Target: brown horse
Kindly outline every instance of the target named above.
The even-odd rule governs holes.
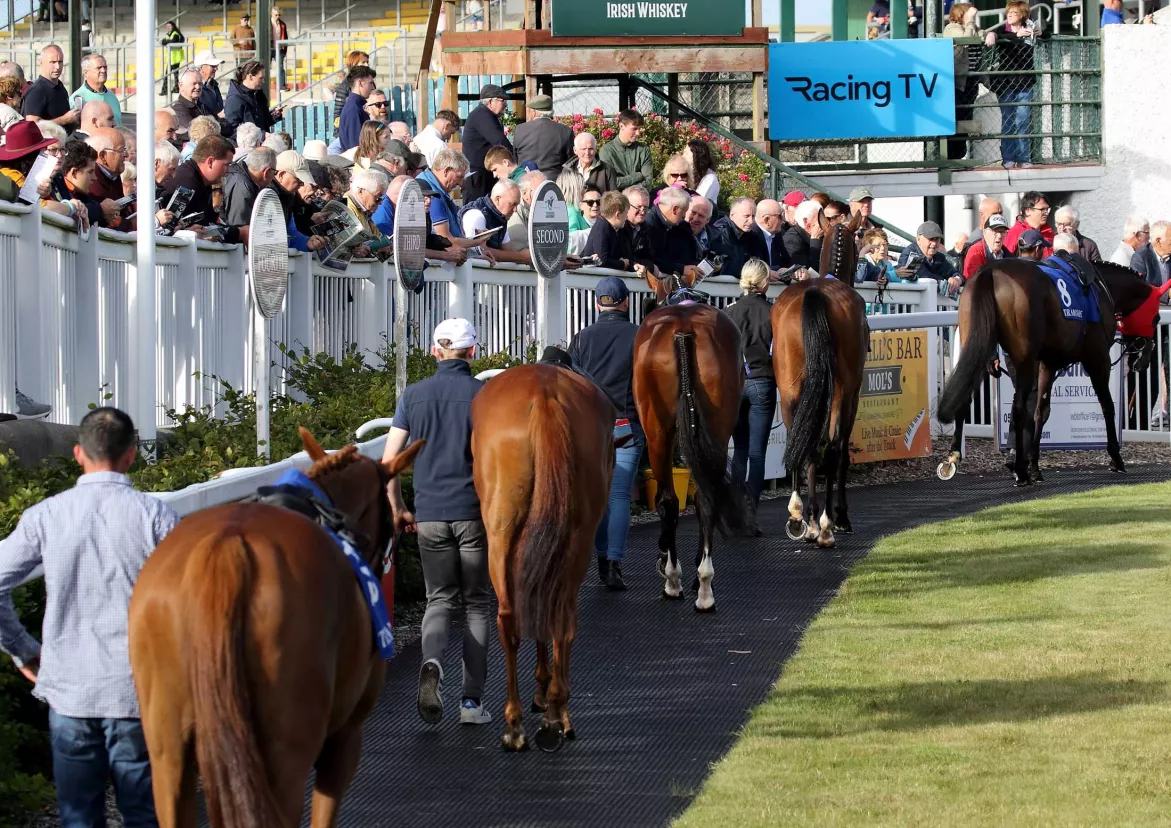
[[[353,569],[330,535],[313,521],[289,510],[261,503],[237,503],[203,510],[186,518],[157,548],[140,572],[129,609],[129,650],[152,767],[155,803],[161,828],[196,825],[196,776],[202,776],[211,825],[224,828],[292,828],[300,823],[308,774],[316,769],[311,825],[318,828],[335,825],[340,802],[358,765],[362,722],[376,704],[386,668],[375,647],[371,618]],[[314,463],[307,475],[354,523],[366,562],[374,562],[389,532],[386,482],[408,466],[423,444],[417,441],[386,467],[359,454],[353,445],[327,456],[308,432],[301,428],[302,443]]]
[[[772,314],[774,370],[779,390],[782,417],[787,430],[785,461],[792,483],[787,534],[795,540],[801,537],[826,549],[835,545],[834,532],[851,533],[846,496],[846,478],[850,461],[849,440],[857,412],[869,335],[863,298],[844,280],[817,278],[801,282],[783,291],[774,304]],[[816,490],[817,450],[825,442],[826,502],[820,516]],[[808,503],[803,506],[800,493],[801,472],[805,472],[809,493]],[[841,234],[837,247],[844,243],[854,249],[853,233]],[[847,258],[849,254],[823,250],[823,256]],[[834,238],[846,228],[838,224]],[[835,501],[835,484],[839,490]]]
[[[593,538],[607,505],[614,462],[615,407],[595,385],[569,369],[546,363],[514,367],[491,379],[475,397],[472,407],[472,445],[474,480],[488,537],[490,575],[498,600],[498,635],[506,656],[508,697],[505,709],[506,727],[502,741],[505,750],[521,750],[527,747],[517,677],[517,651],[522,637],[537,642],[536,689],[531,708],[544,714],[535,742],[542,751],[554,751],[575,734],[568,714],[570,649],[576,635],[578,591],[593,555]],[[553,641],[553,664],[550,672],[547,643]]]
[[[727,447],[736,423],[739,401],[745,379],[739,330],[726,314],[708,305],[687,303],[659,308],[645,318],[635,339],[633,391],[640,422],[646,434],[648,459],[658,486],[656,508],[661,519],[659,570],[665,581],[663,596],[676,600],[682,593],[676,543],[679,503],[673,484],[673,457],[676,441],[697,485],[696,506],[701,535],[696,561],[697,611],[714,609],[712,549],[715,527],[726,533],[755,530],[755,520],[743,481],[732,482],[727,471]]]
[[[1122,326],[1127,351],[1134,355],[1147,348],[1155,330],[1150,320],[1158,316],[1157,292],[1133,270],[1110,263],[1081,261],[1095,270],[1101,287],[1098,294],[1099,324],[1066,319],[1058,289],[1034,261],[1009,259],[987,264],[968,280],[959,302],[959,338],[962,352],[939,400],[938,420],[956,425],[951,453],[939,471],[948,478],[960,462],[963,428],[971,398],[987,372],[998,344],[1012,361],[1015,375],[1012,421],[1015,434],[1015,485],[1022,486],[1042,478],[1039,466],[1041,436],[1050,411],[1050,389],[1059,370],[1080,361],[1089,376],[1105,418],[1108,453],[1113,471],[1125,472],[1115,425],[1115,404],[1110,394],[1111,348],[1119,318],[1127,318],[1150,306],[1136,332]],[[1036,389],[1037,403],[1033,417],[1028,417],[1027,400]],[[1067,290],[1081,290],[1080,285],[1070,284]]]

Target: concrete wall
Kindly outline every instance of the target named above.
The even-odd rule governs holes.
[[[1103,154],[1105,176],[1098,191],[1076,194],[1072,200],[1082,214],[1081,230],[1098,241],[1105,257],[1117,246],[1125,219],[1131,213],[1141,213],[1151,221],[1171,218],[1171,107],[1167,103],[1171,97],[1171,26],[1153,25],[1107,26],[1103,31]]]

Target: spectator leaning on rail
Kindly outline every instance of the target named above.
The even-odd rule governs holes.
[[[755,224],[752,232],[760,238],[765,252],[764,260],[771,271],[778,271],[788,267],[790,263],[782,238],[782,205],[774,199],[763,199],[756,205]],[[693,197],[692,205],[694,210],[696,202]]]
[[[434,233],[445,237],[455,245],[467,248],[478,246],[465,238],[459,217],[459,208],[449,194],[464,178],[468,168],[467,159],[457,150],[445,149],[439,153],[431,167],[417,177],[420,182],[425,180],[438,195],[432,198],[430,212]],[[495,258],[491,248],[481,247],[479,252],[491,263],[495,263]]]
[[[157,825],[151,787],[151,772],[126,645],[128,607],[135,581],[148,556],[178,523],[178,514],[154,497],[135,491],[126,473],[135,458],[135,428],[129,417],[117,409],[105,407],[89,412],[81,422],[74,457],[84,470],[75,487],[26,509],[13,533],[0,544],[0,647],[12,656],[20,672],[36,685],[32,694],[49,705],[49,731],[59,812],[62,826],[105,825],[107,780],[112,777],[118,807],[128,828]],[[39,566],[44,568],[46,607],[40,645],[22,626],[14,611],[10,592]]]
[[[598,313],[597,320],[573,337],[568,350],[574,370],[590,378],[608,397],[618,413],[615,429],[616,438],[629,427],[633,440],[615,451],[615,464],[610,488],[609,503],[597,529],[594,543],[599,576],[611,591],[626,589],[621,570],[630,523],[630,492],[646,440],[634,402],[633,391],[634,341],[639,328],[629,321],[629,290],[621,278],[611,276],[600,279],[595,287],[595,306]]]
[[[467,249],[452,244],[450,240],[433,232],[429,209],[432,201],[436,194],[428,182],[422,179],[418,183],[424,198],[424,207],[427,212],[426,253],[427,258],[450,262],[457,265],[465,263],[467,256]],[[392,179],[388,185],[382,201],[372,217],[374,224],[387,237],[393,236],[395,216],[399,195],[404,184],[412,179],[410,175],[402,174]],[[417,292],[422,292],[423,287],[421,282]]]
[[[709,251],[711,247],[712,235],[709,225],[713,209],[712,203],[702,195],[697,194],[692,197],[687,211],[684,218],[690,229],[695,242],[694,256],[697,261],[701,260]]]
[[[468,116],[464,124],[462,136],[462,149],[468,161],[468,173],[463,183],[463,199],[465,203],[488,194],[492,186],[493,177],[484,166],[486,153],[495,146],[503,146],[514,149],[512,144],[506,136],[499,117],[506,105],[505,93],[499,85],[487,84],[480,91],[480,104]]]
[[[197,225],[187,228],[199,235],[206,226],[220,223],[217,214],[212,205],[212,189],[221,183],[230,165],[234,152],[231,143],[219,135],[211,135],[202,139],[195,148],[190,159],[181,163],[163,191],[163,204],[168,203],[175,190],[181,186],[191,189],[193,193],[186,209],[188,214],[199,214]],[[228,225],[223,241],[228,244],[247,242],[248,225]]]
[[[1004,239],[1009,227],[1007,220],[998,212],[989,216],[983,225],[982,238],[974,244],[970,245],[964,259],[962,275],[965,280],[969,279],[983,266],[988,262],[1004,259],[1008,254],[1004,248]]]
[[[921,277],[933,278],[941,282],[941,291],[945,286],[948,293],[953,296],[957,295],[963,283],[962,277],[941,250],[944,243],[942,230],[936,222],[926,221],[918,227],[915,241],[904,248],[898,260],[896,272],[903,280],[916,281]]]
[[[304,234],[297,225],[294,214],[300,203],[313,196],[317,183],[305,158],[294,150],[287,150],[273,157],[271,181],[266,185],[278,195],[287,227],[289,247],[304,252],[312,252],[326,245],[325,237]],[[273,152],[265,147],[254,151],[255,155],[265,153],[264,163],[268,163],[267,154]],[[250,164],[257,161],[250,156]],[[235,223],[229,215],[229,224]],[[248,220],[252,214],[249,207]]]
[[[1044,248],[1044,255],[1049,255],[1051,251],[1051,245],[1054,235],[1054,230],[1047,222],[1049,217],[1050,207],[1046,196],[1040,192],[1030,191],[1023,195],[1021,201],[1021,215],[1008,232],[1005,239],[1005,248],[1014,255],[1017,251],[1017,241],[1023,233],[1031,229],[1038,231],[1049,245]]]
[[[513,144],[516,158],[521,161],[533,161],[548,180],[555,180],[569,161],[574,156],[576,140],[572,128],[553,120],[553,100],[547,95],[536,95],[528,103],[527,108],[529,120],[516,126],[513,133]]]
[[[711,226],[710,239],[710,251],[724,257],[722,274],[740,276],[747,261],[754,258],[764,261],[769,255],[762,235],[756,231],[755,219],[756,205],[752,198],[742,196],[733,200],[729,207],[729,214],[717,220]]]
[[[805,200],[797,207],[794,216],[795,224],[784,231],[783,242],[791,264],[816,270],[820,265],[822,245],[821,208],[820,204],[813,200]]]
[[[535,170],[523,174],[517,183],[520,190],[520,202],[517,209],[509,220],[508,227],[509,240],[504,247],[508,250],[519,251],[528,249],[528,223],[529,211],[534,193],[539,186],[546,180],[543,174]]]
[[[726,311],[740,331],[742,359],[747,375],[739,403],[737,423],[733,435],[732,479],[737,485],[747,479],[747,488],[757,505],[764,486],[766,452],[774,418],[777,396],[772,361],[772,345],[773,339],[771,317],[772,304],[766,295],[770,282],[769,266],[760,258],[750,258],[743,265],[740,276],[740,286],[745,294]]]
[[[92,101],[101,101],[108,105],[111,110],[115,126],[120,126],[122,122],[120,106],[117,96],[107,89],[108,66],[105,58],[98,54],[88,54],[82,60],[81,65],[84,79],[82,85],[68,96],[71,102],[80,97],[84,105]]]
[[[481,700],[486,680],[492,593],[488,577],[487,540],[472,472],[470,408],[483,383],[471,376],[471,363],[476,354],[476,332],[465,319],[448,319],[436,326],[431,353],[439,361],[433,376],[407,387],[395,411],[393,423],[386,442],[383,460],[388,462],[401,452],[409,439],[426,441],[413,466],[414,512],[407,509],[399,484],[391,481],[388,491],[396,531],[417,530],[420,557],[427,593],[427,606],[421,629],[422,665],[416,706],[425,723],[437,724],[443,717],[441,661],[447,648],[451,616],[462,598],[466,616],[463,644],[463,681],[460,723],[478,725],[492,721]]]
[[[494,229],[498,232],[483,243],[492,250],[495,260],[531,265],[531,258],[528,250],[514,251],[504,248],[509,241],[508,223],[520,203],[520,189],[515,183],[506,180],[496,182],[489,195],[473,200],[460,209],[458,216],[464,235],[469,238],[487,230]]]
[[[274,178],[276,170],[276,154],[270,149],[261,147],[251,151],[245,158],[234,161],[228,168],[223,186],[225,220],[230,224],[240,225],[250,222],[253,206],[260,191],[268,186]]]
[[[613,170],[616,177],[615,186],[623,190],[636,185],[647,187],[651,186],[653,179],[653,163],[650,148],[638,141],[644,121],[642,115],[635,110],[627,109],[618,114],[619,130],[616,138],[603,145],[599,151],[599,158]]]
[[[371,94],[375,85],[376,72],[368,66],[359,65],[352,68],[347,76],[350,92],[342,109],[339,119],[337,138],[342,152],[357,146],[363,124],[370,119],[365,107],[366,98]]]
[[[690,228],[683,220],[690,203],[690,196],[683,189],[668,187],[661,192],[658,204],[652,207],[646,220],[644,230],[650,262],[664,275],[677,274],[690,282],[699,274],[696,268],[695,247]]]
[[[1076,208],[1070,205],[1065,205],[1057,210],[1054,219],[1057,233],[1064,233],[1072,235],[1077,239],[1079,247],[1078,253],[1091,262],[1101,262],[1102,258],[1097,243],[1093,240],[1081,234],[1079,230],[1080,222],[1080,215]]]
[[[622,256],[623,252],[620,232],[626,223],[629,202],[626,196],[616,190],[604,194],[601,201],[600,216],[591,229],[581,257],[598,256],[598,266],[605,268],[624,271],[632,271],[634,262],[630,259]]]
[[[22,113],[30,121],[50,120],[61,126],[69,133],[76,129],[80,116],[80,107],[74,108],[66,89],[60,78],[63,70],[64,60],[63,52],[59,46],[54,44],[45,47],[41,52],[39,61],[40,75],[24,94]]]
[[[92,196],[101,203],[102,211],[101,226],[130,233],[134,228],[134,221],[125,219],[122,214],[124,210],[132,209],[128,204],[126,208],[120,208],[117,201],[125,196],[120,178],[125,166],[127,152],[123,135],[114,129],[98,129],[87,139],[87,143],[97,152],[97,170],[91,189]]]
[[[1135,253],[1139,249],[1149,241],[1150,235],[1150,224],[1147,218],[1143,216],[1133,215],[1127,218],[1124,225],[1123,237],[1115,251],[1111,254],[1110,261],[1121,266],[1130,267]]]
[[[634,185],[623,190],[630,206],[627,215],[627,222],[620,234],[622,256],[646,267],[652,267],[647,232],[647,219],[652,208],[649,193],[643,185]],[[692,256],[696,252],[693,247]]]

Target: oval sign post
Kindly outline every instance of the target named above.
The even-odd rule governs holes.
[[[563,194],[553,181],[545,181],[535,190],[529,212],[529,248],[533,266],[539,275],[547,279],[555,276],[563,270],[569,242],[569,229],[568,210]]]
[[[279,197],[275,191],[265,188],[260,191],[253,206],[249,227],[248,266],[253,299],[252,340],[253,376],[257,423],[257,454],[270,459],[270,369],[268,321],[279,313],[283,306],[289,279],[289,258],[287,226]]]
[[[403,183],[395,208],[393,238],[394,267],[398,278],[395,284],[395,317],[394,338],[396,362],[395,370],[396,382],[396,400],[401,399],[407,381],[408,331],[407,307],[409,294],[415,292],[422,285],[425,262],[426,232],[426,209],[423,195],[417,182],[413,179]]]

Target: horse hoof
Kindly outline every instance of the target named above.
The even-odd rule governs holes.
[[[786,524],[786,534],[789,539],[793,541],[798,541],[804,538],[808,530],[808,526],[807,521],[790,518]]]
[[[698,613],[713,613],[716,609],[715,601],[712,599],[710,604],[703,605],[697,600],[695,604],[695,611]]]
[[[853,534],[852,525],[847,521],[840,524],[835,522],[832,527],[834,534]]]
[[[836,541],[832,540],[825,541],[818,538],[817,546],[822,549],[831,549],[836,547]]]
[[[502,746],[505,751],[516,752],[527,750],[528,744],[523,730],[518,730],[514,732],[506,730],[502,737]]]
[[[1035,469],[1031,471],[1031,478],[1036,482],[1043,482],[1044,478],[1042,473],[1039,469]]]
[[[576,733],[574,728],[570,726],[565,732],[565,740],[576,740]]]
[[[661,594],[661,598],[664,600],[669,600],[674,601],[682,599],[682,593],[671,594],[667,589],[665,585]]]
[[[539,750],[546,753],[553,753],[559,751],[565,740],[565,732],[561,721],[547,723],[542,723],[535,737],[536,744]]]
[[[942,481],[946,481],[951,480],[955,475],[957,470],[957,466],[954,462],[946,461],[940,463],[937,468],[937,477]]]

